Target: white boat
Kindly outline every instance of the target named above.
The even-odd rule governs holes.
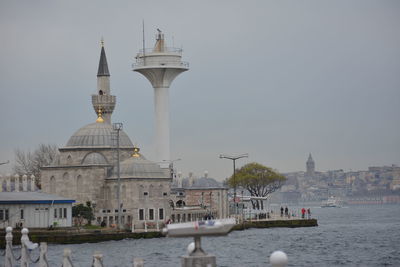
[[[164,228],[163,232],[169,237],[181,237],[196,236],[219,235],[227,235],[231,229],[236,223],[236,221],[233,217],[228,219],[211,220],[203,221],[199,221],[183,223],[169,224]]]
[[[323,203],[322,203],[321,207],[323,208],[328,207],[333,207],[340,208],[341,206],[339,202],[339,200],[334,197],[329,197],[328,200]]]

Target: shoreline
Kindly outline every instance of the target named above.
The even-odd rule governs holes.
[[[49,244],[70,244],[93,243],[115,240],[120,240],[128,238],[134,239],[151,238],[160,238],[165,236],[159,231],[137,232],[132,233],[132,232],[113,230],[93,230],[83,229],[79,230],[73,229],[48,230],[38,229],[29,229],[29,240],[35,243],[46,242]],[[290,220],[276,220],[254,221],[247,221],[243,223],[236,224],[231,231],[241,231],[252,228],[287,228],[310,227],[314,227],[318,226],[317,219],[294,219]],[[21,234],[20,230],[13,230],[13,245],[19,245],[20,243]],[[5,249],[5,231],[0,229],[0,248]]]

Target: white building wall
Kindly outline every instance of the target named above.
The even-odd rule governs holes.
[[[52,225],[54,226],[54,222],[56,222],[56,227],[72,227],[72,203],[67,203],[65,204],[0,204],[0,210],[4,210],[8,209],[8,220],[0,220],[0,228],[4,228],[8,226],[15,227],[21,223],[23,227],[34,228],[46,228]],[[61,208],[62,210],[62,214],[66,208],[67,214],[66,218],[58,216]],[[57,209],[57,218],[54,218],[54,209]],[[21,219],[21,210],[23,210],[23,219]]]

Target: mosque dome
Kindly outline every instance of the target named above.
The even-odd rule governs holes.
[[[86,155],[82,162],[83,165],[95,165],[108,164],[108,163],[105,157],[101,154],[96,152],[93,152]]]
[[[66,145],[66,147],[70,148],[79,147],[112,147],[114,143],[113,140],[113,134],[114,130],[112,125],[108,123],[91,123],[81,128],[72,135]],[[119,144],[121,148],[127,147],[132,148],[133,144],[128,136],[125,132],[121,130],[120,133],[120,142]]]
[[[141,155],[137,157],[132,156],[125,160],[120,163],[120,177],[127,178],[170,178],[169,169],[163,169],[156,163],[148,160]],[[115,167],[112,174],[113,178],[117,177],[117,172]]]

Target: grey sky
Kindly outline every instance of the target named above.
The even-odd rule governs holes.
[[[156,28],[163,29],[168,45],[183,46],[184,60],[190,62],[190,70],[180,75],[173,83],[170,90],[172,158],[183,158],[175,165],[185,173],[192,171],[197,175],[208,169],[210,176],[222,179],[232,173],[232,162],[217,158],[220,153],[249,153],[250,158],[238,161],[238,166],[250,161],[256,161],[277,169],[282,172],[304,170],[308,152],[312,153],[318,170],[340,169],[365,169],[371,165],[400,164],[400,1],[118,1],[4,1],[0,2],[0,97],[1,126],[0,161],[13,160],[15,148],[32,149],[40,143],[54,143],[62,147],[75,131],[96,119],[89,96],[96,91],[96,74],[100,51],[99,41],[103,35],[111,77],[112,94],[117,95],[117,105],[112,121],[123,121],[125,130],[149,160],[154,157],[153,139],[154,133],[153,90],[149,82],[139,74],[131,71],[134,56],[142,45],[142,19],[145,20],[146,46],[153,47]],[[10,165],[0,167],[0,174],[9,171]]]

